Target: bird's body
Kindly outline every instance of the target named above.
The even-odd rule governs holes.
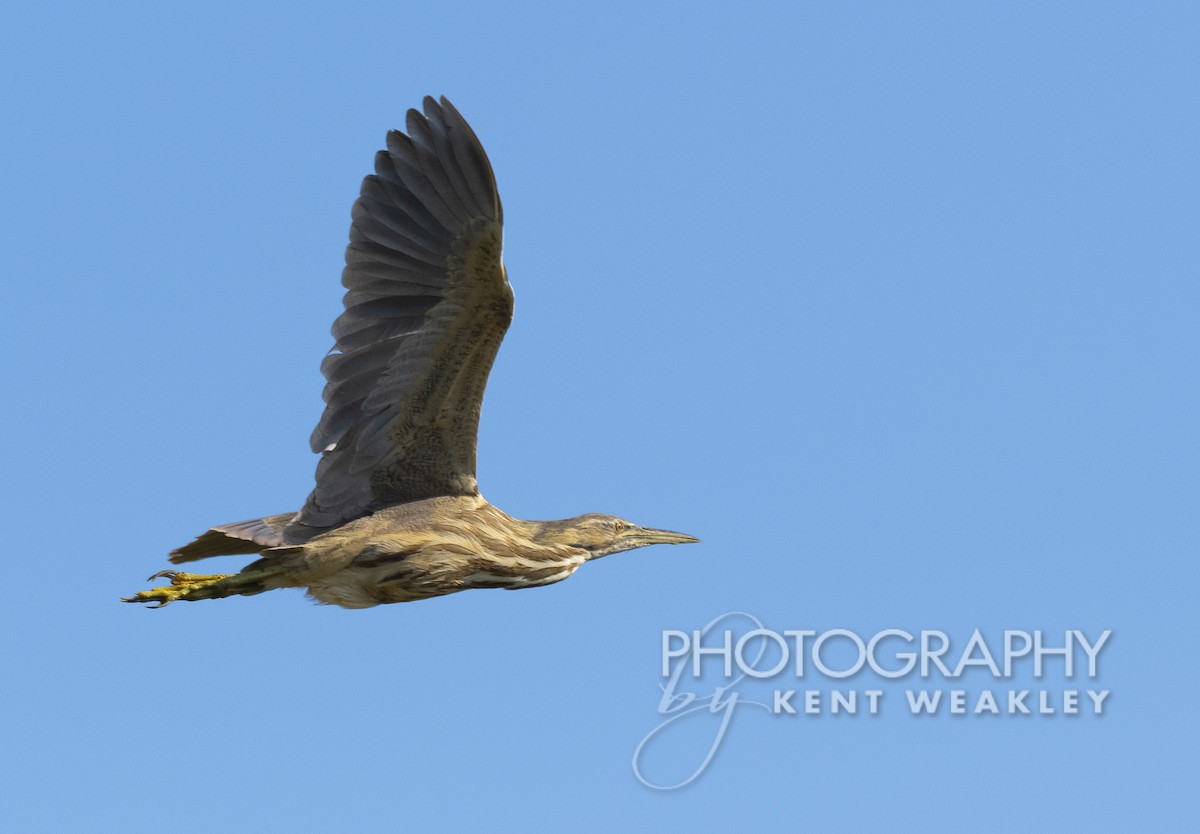
[[[615,517],[593,514],[552,522],[522,521],[491,506],[479,494],[475,473],[477,428],[488,374],[513,313],[513,295],[501,257],[502,210],[490,164],[474,133],[448,101],[425,99],[425,114],[409,111],[408,136],[393,130],[355,204],[343,278],[345,310],[332,327],[337,344],[323,363],[326,409],[312,437],[312,450],[322,454],[313,491],[301,511],[215,527],[170,555],[174,563],[232,554],[257,554],[260,558],[237,574],[210,576],[164,571],[172,585],[138,593],[125,601],[159,603],[253,594],[282,587],[305,587],[316,601],[354,608],[417,600],[474,588],[528,588],[562,581],[589,559],[650,544],[697,541],[683,534],[638,527]]]
[[[469,589],[495,588],[516,589],[550,584],[566,578],[589,558],[588,550],[570,544],[540,540],[538,523],[514,519],[480,498],[460,496],[429,499],[389,508],[350,523],[321,537],[326,547],[320,548],[315,574],[308,582],[309,592],[316,600],[354,609],[384,603],[413,601]],[[339,566],[331,573],[332,563]]]

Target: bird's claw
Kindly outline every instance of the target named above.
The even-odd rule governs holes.
[[[150,576],[147,581],[152,581],[164,578],[170,581],[169,585],[139,592],[132,597],[122,598],[122,602],[143,603],[158,603],[147,607],[161,608],[179,599],[189,600],[211,596],[205,590],[220,581],[229,577],[229,575],[199,575],[167,569]]]

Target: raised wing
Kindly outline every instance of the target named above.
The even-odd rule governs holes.
[[[408,111],[407,133],[389,132],[386,150],[376,154],[376,174],[366,177],[355,205],[343,277],[345,310],[334,323],[335,348],[323,362],[325,411],[311,439],[313,451],[322,453],[314,489],[295,521],[311,527],[332,527],[390,505],[437,496],[476,494],[476,440],[482,397],[496,352],[512,317],[513,297],[501,260],[502,208],[490,164],[475,134],[449,101],[424,99],[424,113]]]

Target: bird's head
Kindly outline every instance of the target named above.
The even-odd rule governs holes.
[[[538,540],[577,547],[588,551],[590,559],[655,544],[678,544],[699,542],[698,538],[685,534],[666,530],[643,527],[615,516],[593,513],[565,520],[543,523]]]

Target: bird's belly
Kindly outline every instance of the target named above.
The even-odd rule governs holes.
[[[487,557],[462,558],[453,553],[425,551],[377,564],[353,564],[308,586],[309,595],[318,602],[349,608],[365,608],[383,604],[415,601],[472,589],[521,589],[551,584],[567,578],[587,559],[585,554],[540,561],[522,559]]]

